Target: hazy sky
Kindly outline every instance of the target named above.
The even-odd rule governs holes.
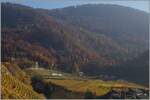
[[[92,3],[97,4],[101,3],[110,4],[114,4],[126,6],[141,10],[148,12],[149,12],[149,0],[0,0],[3,2],[9,2],[22,4],[34,7],[35,8],[44,8],[48,9],[61,8],[74,5],[90,4],[94,4]]]

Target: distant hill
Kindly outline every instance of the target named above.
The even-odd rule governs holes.
[[[40,11],[25,6],[9,4],[2,4],[2,43],[3,48],[7,49],[8,55],[5,50],[4,52],[2,49],[4,56],[5,56],[9,57],[13,55],[14,56],[13,52],[22,52],[32,60],[34,59],[40,61],[42,66],[43,65],[47,66],[53,63],[51,62],[54,62],[57,66],[58,64],[59,69],[63,69],[67,66],[71,67],[73,68],[67,68],[68,70],[72,70],[75,65],[79,65],[79,66],[88,62],[91,60],[99,59],[101,64],[104,65],[111,65],[119,62],[121,56],[126,55],[126,49],[119,47],[121,46],[110,38],[103,35],[97,37],[97,35],[94,35],[89,32],[88,32],[81,30],[77,29],[79,28],[69,26],[63,23],[60,23],[56,21],[51,17],[45,13],[43,13]],[[40,52],[41,54],[37,53],[35,52]],[[14,19],[12,23],[12,20],[9,19]],[[22,45],[20,47],[20,44],[24,44]],[[14,47],[15,49],[17,51],[14,51]],[[63,67],[61,68],[60,68],[62,65]],[[7,48],[6,46],[7,43]],[[32,49],[34,48],[35,50]]]
[[[69,7],[61,9],[52,10],[36,9],[29,7],[21,5],[8,3],[2,3],[2,61],[4,62],[9,61],[13,58],[20,68],[24,69],[25,68],[31,67],[35,64],[36,60],[42,68],[43,67],[51,69],[55,69],[72,73],[77,73],[81,70],[86,73],[95,74],[96,76],[97,72],[101,74],[111,71],[112,66],[120,65],[122,62],[127,61],[134,58],[143,52],[148,49],[148,14],[144,12],[129,8],[115,5],[85,5],[73,7]],[[136,70],[132,70],[131,73],[136,73]],[[122,69],[122,65],[118,68]],[[100,71],[104,68],[104,72]],[[119,73],[121,77],[123,73]],[[89,65],[94,62],[94,65]],[[145,64],[145,62],[141,62],[141,63]],[[117,71],[113,73],[118,73]]]
[[[50,11],[47,11],[47,13],[51,16],[52,16],[59,21],[66,22],[79,28],[82,28],[89,31],[90,33],[95,35],[96,34],[100,35],[102,34],[110,38],[117,43],[128,50],[128,53],[130,53],[130,55],[135,55],[139,53],[139,52],[143,52],[143,49],[148,48],[148,35],[149,31],[148,24],[148,13],[131,8],[117,5],[101,4],[88,4],[86,5],[77,6],[67,7],[62,9],[58,9]]]

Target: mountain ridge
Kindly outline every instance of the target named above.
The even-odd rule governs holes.
[[[97,64],[89,68],[95,71],[109,67],[114,66],[123,62],[124,61],[135,57],[148,48],[147,26],[147,14],[136,10],[124,10],[126,7],[118,10],[119,6],[113,10],[109,11],[112,6],[110,6],[104,11],[105,6],[98,6],[99,9],[94,12],[94,10],[98,7],[92,8],[87,5],[84,6],[70,7],[57,10],[44,10],[34,9],[29,7],[12,4],[7,4],[2,3],[2,61],[8,60],[7,61],[14,57],[17,63],[21,65],[20,67],[25,68],[32,67],[33,63],[37,61],[41,67],[60,70],[72,73],[73,72],[79,71],[83,68],[88,66],[88,64],[93,62]],[[120,12],[117,17],[117,13],[112,14],[116,10],[115,12]],[[144,21],[139,21],[140,18],[144,19]],[[134,14],[139,15],[134,18]],[[102,13],[96,13],[100,11]],[[126,15],[129,11],[129,15]],[[106,26],[110,23],[110,26]],[[119,26],[120,28],[115,28]],[[131,12],[135,12],[133,14]],[[103,17],[106,16],[107,18]]]

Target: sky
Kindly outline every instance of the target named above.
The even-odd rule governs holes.
[[[90,4],[115,4],[125,6],[130,7],[144,11],[149,12],[149,0],[1,0],[1,2],[10,2],[14,3],[21,4],[29,6],[36,8],[52,9],[59,8],[63,8],[69,6],[77,5]]]

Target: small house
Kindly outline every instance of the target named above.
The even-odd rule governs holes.
[[[61,77],[63,75],[60,73],[54,73],[54,72],[50,75],[55,76],[57,76]]]

